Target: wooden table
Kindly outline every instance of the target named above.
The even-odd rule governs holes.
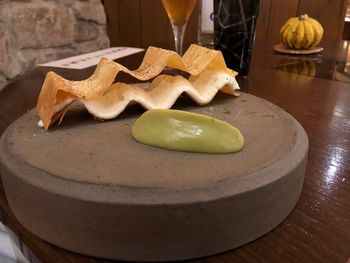
[[[257,47],[253,56],[250,74],[248,78],[237,77],[243,91],[262,97],[278,105],[295,117],[302,125],[308,134],[310,144],[309,157],[302,195],[295,209],[286,220],[275,229],[259,239],[237,249],[211,257],[190,261],[191,262],[333,262],[345,263],[350,256],[350,84],[345,82],[308,76],[277,70],[272,68],[281,64],[294,62],[304,59],[273,53],[271,45],[266,48]],[[6,87],[0,94],[0,135],[8,125],[18,117],[35,106],[36,100],[45,75],[49,68],[38,68],[25,74]],[[2,187],[0,187],[0,220],[10,227],[42,262],[96,262],[112,262],[110,261],[88,257],[67,251],[49,244],[34,236],[21,226],[10,210]],[[330,65],[336,66],[334,59],[344,60],[342,54],[343,48],[334,53],[334,47],[329,47],[319,56],[308,57],[306,60],[331,59]],[[56,69],[57,72],[67,78],[76,80],[88,77],[94,68],[84,70],[70,70]],[[130,68],[136,68],[139,64],[143,54],[138,54],[118,60]],[[125,74],[122,78],[126,81],[131,81]],[[340,47],[346,47],[346,43],[341,43]]]

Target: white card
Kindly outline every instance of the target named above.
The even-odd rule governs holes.
[[[102,57],[108,58],[112,60],[128,56],[137,53],[141,52],[145,49],[140,48],[126,47],[113,47],[106,49],[97,51],[80,55],[70,57],[63,59],[50,62],[44,64],[40,64],[39,66],[52,67],[62,68],[77,69],[82,69],[90,67],[98,64],[98,63]]]

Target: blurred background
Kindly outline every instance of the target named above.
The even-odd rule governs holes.
[[[168,18],[160,0],[89,0],[79,1],[57,0],[46,1],[42,0],[1,0],[0,5],[0,90],[13,78],[38,64],[83,53],[106,48],[110,46],[128,46],[145,48],[150,45],[173,49],[173,34]],[[302,14],[307,14],[318,20],[323,25],[325,32],[322,43],[336,43],[343,39],[350,39],[350,13],[348,7],[348,0],[262,0],[257,26],[256,42],[259,42],[259,49],[264,50],[279,42],[279,31],[282,25],[288,18]],[[197,4],[188,24],[185,36],[184,51],[192,43],[197,43],[197,36],[199,5],[200,0]]]
[[[173,35],[169,22],[160,0],[103,0],[108,19],[107,29],[111,41],[111,45],[125,45],[145,47],[149,45],[155,45],[166,48],[174,48],[166,44],[172,42]],[[345,16],[348,5],[348,0],[287,0],[283,1],[275,0],[262,0],[261,2],[256,39],[256,41],[262,41],[269,45],[279,43],[279,31],[284,22],[291,17],[306,14],[316,19],[323,25],[325,32],[324,41],[335,41],[343,37],[350,38],[350,34],[347,23],[347,32],[344,31],[345,23]],[[197,41],[198,13],[198,7],[199,1],[197,1],[197,5],[191,17],[186,31],[185,42],[187,45]]]

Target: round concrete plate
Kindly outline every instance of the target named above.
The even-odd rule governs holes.
[[[184,97],[175,108],[206,114],[228,122],[239,128],[245,137],[245,146],[241,152],[229,154],[205,154],[170,151],[141,144],[131,137],[131,126],[143,110],[137,105],[130,106],[120,117],[110,121],[100,122],[93,119],[85,110],[77,109],[70,112],[59,127],[53,126],[47,131],[37,128],[38,117],[34,111],[30,111],[13,123],[2,136],[0,147],[2,177],[9,204],[17,218],[27,229],[41,238],[58,246],[81,253],[104,258],[138,261],[160,261],[188,259],[210,255],[231,249],[256,239],[271,230],[286,218],[296,204],[302,190],[308,147],[308,139],[303,129],[297,121],[278,107],[262,99],[242,92],[240,97],[234,98],[220,93],[210,105],[198,107]]]

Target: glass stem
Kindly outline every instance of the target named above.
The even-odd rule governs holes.
[[[178,25],[172,24],[173,33],[174,35],[175,45],[175,49],[178,54],[182,56],[183,54],[183,43],[184,35],[187,23],[186,23],[182,25]]]

